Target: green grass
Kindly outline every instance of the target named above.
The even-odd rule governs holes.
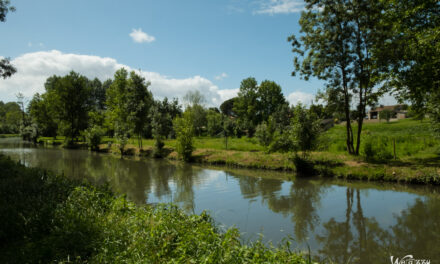
[[[7,263],[310,263],[299,254],[291,251],[289,242],[277,247],[267,246],[259,241],[246,245],[241,244],[238,230],[233,228],[221,233],[213,222],[212,218],[205,212],[199,215],[188,215],[173,205],[137,206],[122,196],[116,196],[106,188],[92,186],[87,183],[74,182],[62,176],[57,176],[40,169],[29,168],[12,161],[4,156],[0,156],[0,213],[2,220],[0,227],[0,263]]]
[[[377,139],[381,139],[387,143],[385,147],[390,153],[394,154],[394,146],[393,142],[395,141],[396,151],[397,158],[406,160],[416,156],[425,157],[435,155],[440,145],[440,140],[434,136],[429,120],[422,121],[410,119],[398,120],[400,121],[386,123],[385,121],[376,123],[368,123],[364,124],[361,140],[361,154],[363,151],[364,143],[370,138]],[[337,125],[325,133],[323,136],[324,147],[327,151],[335,153],[346,153],[345,132],[345,125]],[[354,124],[354,134],[358,130]]]

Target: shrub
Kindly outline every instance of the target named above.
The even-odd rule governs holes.
[[[101,140],[104,134],[104,132],[102,128],[100,126],[94,125],[86,130],[84,134],[88,145],[91,149],[92,150],[99,150],[99,144],[101,144]]]
[[[176,131],[177,143],[176,149],[178,154],[179,158],[185,161],[191,161],[192,153],[194,149],[193,142],[194,131],[193,120],[193,116],[192,111],[186,111],[182,117],[177,117],[174,121],[174,130]]]
[[[363,149],[363,153],[365,157],[366,160],[370,162],[385,162],[393,158],[387,138],[382,137],[378,138],[373,137],[369,137],[364,140]]]
[[[264,122],[262,123],[256,127],[255,137],[256,137],[261,145],[267,147],[271,142],[272,137],[270,129],[266,122]]]
[[[270,143],[269,148],[269,152],[287,152],[293,149],[292,141],[290,140],[289,135],[288,133],[281,133],[278,131],[276,131],[273,136],[272,142]]]
[[[308,152],[316,149],[318,145],[318,138],[321,131],[320,127],[320,123],[318,117],[313,113],[307,110],[302,104],[298,104],[294,109],[294,116],[291,123],[291,128],[292,126],[290,137],[295,152],[300,151],[302,152],[304,157],[307,156]]]

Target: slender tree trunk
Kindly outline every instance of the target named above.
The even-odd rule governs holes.
[[[348,90],[346,77],[346,73],[344,69],[342,69],[342,78],[344,93],[344,106],[346,121],[346,143],[349,154],[354,154],[353,138],[353,134],[351,125],[350,114],[350,106]]]

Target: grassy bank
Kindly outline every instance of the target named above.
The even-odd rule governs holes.
[[[6,138],[17,137],[21,136],[18,134],[0,134],[0,138]]]
[[[231,229],[223,233],[219,231],[208,214],[194,215],[187,215],[173,205],[145,206],[137,206],[123,197],[116,196],[107,189],[69,180],[62,176],[57,176],[40,169],[27,168],[0,155],[0,214],[2,221],[0,229],[0,263],[7,263],[182,263],[308,263],[304,258],[282,246],[278,248],[268,247],[259,242],[249,245],[242,245],[239,241],[239,230]]]
[[[320,151],[311,153],[311,162],[314,168],[314,173],[324,176],[348,179],[355,179],[412,183],[421,183],[440,184],[440,140],[433,135],[429,121],[407,119],[396,122],[388,122],[366,123],[364,126],[360,156],[348,155],[345,150],[344,124],[337,125],[324,133],[321,137]],[[290,171],[296,171],[291,154],[285,153],[267,153],[264,148],[253,138],[229,138],[227,150],[224,138],[209,138],[201,137],[194,140],[195,150],[193,154],[194,162],[213,165],[225,165],[234,167]],[[126,148],[126,155],[151,156],[155,140],[147,139],[142,139],[143,149],[137,148],[138,142],[132,138]],[[103,138],[104,143],[100,147],[101,151],[114,153],[119,155],[119,151],[112,138]],[[165,140],[165,150],[168,159],[177,159],[177,154],[174,150],[176,145],[176,140]],[[58,145],[63,140],[62,136],[55,139],[47,138],[41,138]],[[370,148],[370,157],[367,158],[365,153],[366,143]],[[112,143],[110,149],[108,142]]]

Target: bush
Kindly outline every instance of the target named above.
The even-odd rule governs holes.
[[[101,140],[104,134],[104,132],[102,128],[100,126],[94,125],[86,130],[84,134],[88,145],[91,149],[92,150],[99,150],[99,145],[101,144]]]
[[[309,151],[315,150],[318,146],[318,138],[321,131],[320,126],[320,122],[317,116],[313,113],[306,109],[302,104],[298,104],[294,109],[294,116],[292,119],[291,127],[292,127],[290,134],[292,143],[295,152],[300,151],[302,152],[304,157],[306,156]]]
[[[281,133],[278,131],[276,131],[273,136],[272,142],[270,143],[269,148],[269,152],[287,152],[293,149],[293,145],[288,133]]]
[[[264,122],[262,123],[256,127],[255,137],[256,137],[261,145],[267,147],[271,143],[272,137],[270,129],[266,122]]]
[[[174,121],[174,130],[176,131],[177,141],[177,146],[176,148],[179,158],[185,161],[190,161],[192,157],[192,153],[194,149],[193,142],[194,131],[193,120],[193,115],[191,111],[186,111],[182,117],[177,117]]]
[[[378,138],[373,137],[369,137],[364,140],[363,149],[363,153],[364,155],[366,160],[370,162],[385,162],[393,158],[393,156],[391,152],[390,147],[388,144],[389,140],[386,138],[382,137]]]

